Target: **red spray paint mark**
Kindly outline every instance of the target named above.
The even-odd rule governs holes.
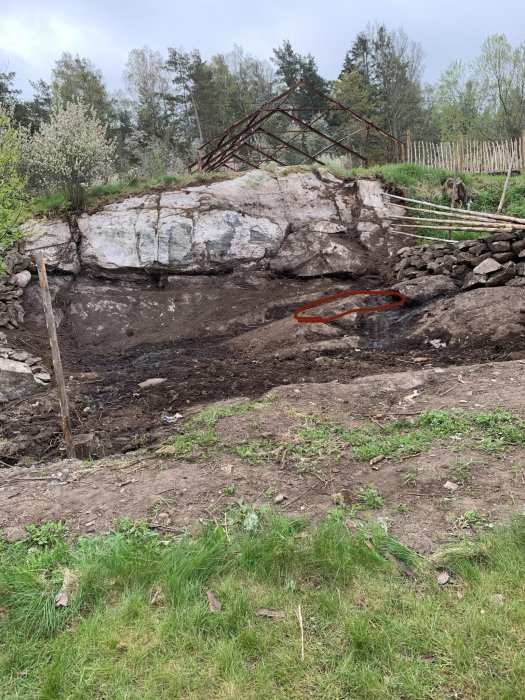
[[[309,303],[296,310],[293,315],[296,320],[300,323],[328,323],[352,313],[361,313],[385,310],[402,305],[407,301],[406,297],[398,291],[390,290],[362,290],[358,291],[347,291],[335,295],[322,298]],[[373,295],[387,295],[397,297],[398,301],[387,304],[375,306],[353,308],[338,314],[329,317],[313,316],[299,316],[307,310],[344,297],[362,295],[366,296]]]

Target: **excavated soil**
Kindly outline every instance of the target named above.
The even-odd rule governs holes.
[[[372,316],[354,314],[331,325],[298,325],[291,313],[307,301],[358,286],[350,280],[330,279],[301,280],[275,277],[266,273],[246,273],[216,277],[176,277],[158,281],[131,279],[125,281],[57,278],[53,281],[60,342],[70,400],[74,434],[91,456],[90,462],[56,463],[63,456],[58,405],[52,387],[30,398],[4,405],[0,417],[0,499],[0,531],[11,537],[21,536],[21,527],[30,521],[64,519],[75,532],[99,532],[108,528],[116,516],[140,517],[170,530],[183,529],[200,518],[217,517],[224,507],[240,496],[256,504],[268,500],[268,493],[283,492],[285,512],[321,513],[333,506],[332,494],[341,492],[349,503],[362,485],[374,481],[388,504],[380,514],[393,519],[393,531],[422,552],[434,548],[451,529],[449,512],[479,508],[493,518],[520,507],[523,484],[512,475],[511,465],[525,457],[516,453],[492,459],[474,485],[453,495],[453,510],[437,503],[447,497],[441,486],[451,455],[439,447],[409,460],[386,460],[377,471],[355,460],[319,464],[313,473],[302,474],[283,462],[255,468],[236,456],[221,454],[202,461],[164,460],[153,451],[176,433],[179,422],[213,402],[262,396],[275,387],[280,398],[259,422],[251,416],[225,419],[222,440],[227,444],[240,432],[255,439],[294,429],[293,411],[320,411],[341,423],[351,412],[383,421],[399,414],[413,415],[429,407],[503,406],[523,416],[524,364],[508,361],[523,352],[523,294],[519,289],[499,288],[458,294],[438,292],[434,299],[413,297],[406,306]],[[28,316],[23,328],[9,334],[9,344],[36,352],[51,367],[45,328],[39,310],[37,290],[32,287],[27,295]],[[417,487],[406,491],[400,475],[408,469],[418,472]],[[373,277],[358,285],[376,289],[390,286]],[[415,402],[402,400],[409,390],[424,385]],[[144,389],[138,384],[152,378],[165,380]],[[226,496],[224,489],[233,483],[236,495]],[[479,455],[465,455],[465,460],[478,460]]]

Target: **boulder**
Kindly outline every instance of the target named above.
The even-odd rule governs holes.
[[[489,274],[498,270],[502,269],[502,265],[496,261],[491,258],[488,258],[484,260],[474,268],[473,273],[478,275]]]
[[[457,292],[457,288],[453,281],[447,276],[443,275],[433,275],[425,277],[406,281],[393,285],[391,289],[399,291],[411,301],[422,303],[439,296],[452,293]]]
[[[0,357],[0,402],[5,402],[22,398],[38,392],[43,388],[35,379],[29,366],[23,362]]]

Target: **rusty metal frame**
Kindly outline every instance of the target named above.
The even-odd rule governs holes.
[[[287,90],[263,104],[260,108],[246,116],[198,148],[196,161],[190,166],[190,170],[216,171],[222,168],[237,169],[239,162],[244,166],[256,168],[266,162],[273,162],[279,165],[285,165],[279,154],[284,151],[292,151],[303,159],[302,164],[313,163],[324,164],[316,157],[332,149],[354,157],[367,167],[368,163],[368,155],[359,152],[344,143],[347,139],[365,129],[367,133],[375,131],[395,145],[398,157],[402,158],[405,151],[405,144],[389,133],[336,100],[303,82],[299,82]],[[332,112],[342,112],[364,125],[362,129],[347,135],[339,139],[335,139],[314,125]],[[290,98],[301,89],[322,99],[323,107],[297,107],[290,103]],[[302,134],[311,133],[327,143],[325,147],[313,153],[293,142]],[[287,124],[286,128],[273,129],[271,119],[277,115],[281,118],[280,124]],[[264,144],[250,142],[255,135],[262,135],[266,140]],[[308,120],[303,115],[311,114]]]

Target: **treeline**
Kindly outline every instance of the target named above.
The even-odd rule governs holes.
[[[103,124],[115,145],[115,171],[122,176],[150,178],[181,170],[194,160],[197,147],[287,87],[301,80],[325,92],[403,141],[409,129],[413,139],[440,141],[459,138],[497,139],[518,137],[525,126],[525,43],[514,48],[503,34],[488,37],[480,48],[478,58],[469,65],[454,60],[444,71],[436,85],[423,85],[422,78],[424,52],[421,45],[408,37],[403,30],[391,30],[383,25],[374,25],[358,33],[343,59],[338,79],[329,80],[321,75],[314,56],[298,54],[288,40],[275,50],[269,60],[253,56],[240,47],[204,60],[198,50],[186,51],[179,48],[168,48],[165,56],[147,47],[131,50],[125,67],[121,89],[111,95],[99,69],[87,58],[65,53],[57,60],[50,77],[32,83],[33,97],[22,100],[14,72],[0,72],[0,102],[11,106],[15,122],[33,135],[71,102],[80,102],[89,108]],[[331,118],[323,127],[340,139],[345,129],[344,120]],[[378,143],[373,153],[374,161],[387,160],[389,155]]]

